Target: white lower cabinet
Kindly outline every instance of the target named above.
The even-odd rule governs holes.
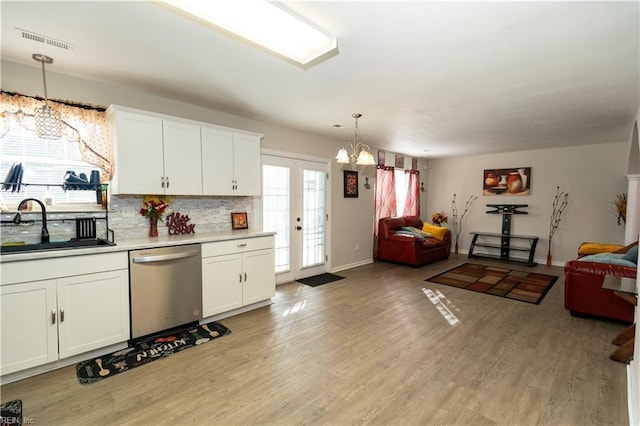
[[[128,340],[129,336],[129,298],[128,269],[59,279],[57,285],[59,355],[60,359]]]
[[[15,282],[15,268],[23,269],[23,275],[47,275],[47,271],[53,273],[61,267],[66,269],[67,274],[73,274],[73,261],[66,263],[60,259],[19,262],[3,264],[3,284],[0,288],[0,338],[1,346],[0,375],[12,373],[129,340],[129,298],[128,269],[121,269],[23,282]],[[38,262],[38,271],[32,272],[33,262]],[[106,262],[110,264],[115,258],[111,255]],[[46,268],[45,262],[51,262],[51,269]],[[87,270],[85,265],[81,270]]]
[[[56,285],[55,281],[39,281],[29,283],[9,285],[0,287],[1,320],[0,332],[1,346],[0,374],[6,374],[58,360]]]
[[[275,279],[274,236],[250,238],[202,244],[203,316],[207,317],[269,299],[275,295]]]

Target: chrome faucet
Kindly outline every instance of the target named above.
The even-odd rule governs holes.
[[[45,205],[39,200],[34,198],[27,198],[22,200],[19,204],[17,208],[17,212],[12,221],[16,225],[21,223],[21,210],[24,206],[27,201],[34,201],[40,205],[42,214],[42,222],[41,239],[41,243],[50,243],[50,237],[49,232],[47,228],[46,211]]]

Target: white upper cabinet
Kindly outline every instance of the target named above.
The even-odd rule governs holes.
[[[162,124],[163,132],[164,176],[164,193],[172,195],[202,195],[202,173],[200,165],[201,148],[200,133],[200,126],[191,124],[167,120],[163,120]]]
[[[110,188],[114,194],[163,194],[161,184],[164,173],[162,122],[160,118],[123,111],[118,111],[112,116],[111,127],[111,132],[114,144],[114,156],[116,173]]]
[[[207,127],[202,127],[202,163],[203,195],[230,195],[255,196],[260,195],[261,188],[260,175],[260,136]]]
[[[234,175],[234,165],[232,160],[221,162],[220,158],[233,159],[233,132],[214,128],[203,127],[201,132],[202,142],[202,183],[203,195],[234,195],[233,183]]]
[[[260,154],[260,137],[254,135],[234,133],[234,174],[236,186],[236,195],[242,195],[257,196],[261,194],[261,177]]]
[[[219,195],[257,196],[261,193],[260,170],[260,143],[261,135],[184,119],[166,116],[112,105],[107,112],[111,122],[115,157],[115,174],[110,188],[114,194]]]

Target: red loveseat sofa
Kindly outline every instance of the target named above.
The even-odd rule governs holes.
[[[379,220],[378,251],[378,260],[382,260],[401,263],[417,267],[439,260],[445,259],[449,257],[451,245],[451,230],[445,229],[442,240],[434,237],[417,238],[413,236],[397,233],[401,228],[406,227],[423,228],[423,221],[417,216],[406,216],[404,217],[383,218]]]
[[[564,265],[565,277],[564,306],[574,316],[597,316],[632,323],[634,319],[634,306],[615,294],[612,290],[601,288],[606,275],[636,279],[637,268],[615,264],[576,260],[571,260]],[[617,251],[620,253],[625,251]]]

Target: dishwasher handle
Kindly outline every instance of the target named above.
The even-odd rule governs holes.
[[[179,259],[195,256],[201,253],[197,250],[191,250],[193,251],[188,251],[176,253],[160,255],[142,256],[133,257],[132,259],[133,263],[148,263]]]

